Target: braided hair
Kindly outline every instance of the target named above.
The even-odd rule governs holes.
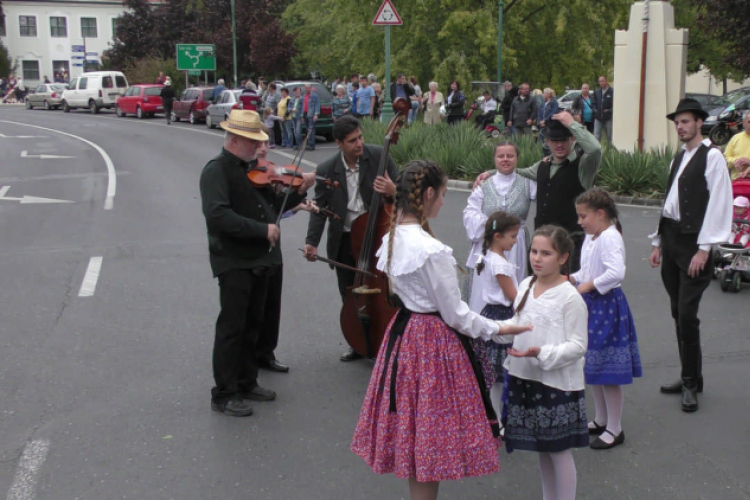
[[[570,238],[567,231],[562,227],[554,225],[544,225],[536,230],[532,236],[532,240],[538,236],[547,238],[550,242],[553,249],[561,255],[567,255],[566,261],[561,268],[561,274],[568,274],[569,270],[569,259],[571,252],[574,248],[573,242]],[[535,274],[531,279],[527,289],[515,311],[518,315],[523,308],[527,300],[532,287],[539,277]]]
[[[622,227],[619,221],[619,212],[614,200],[607,191],[599,187],[593,187],[578,196],[574,203],[577,205],[582,205],[594,211],[603,210],[607,216],[608,220],[615,225],[618,231],[622,234]]]
[[[414,160],[407,164],[400,172],[394,181],[396,185],[396,192],[391,219],[391,224],[389,236],[388,253],[386,269],[390,271],[390,266],[395,230],[398,222],[398,218],[408,214],[416,215],[422,228],[429,234],[434,237],[424,210],[424,194],[429,188],[433,188],[436,192],[447,182],[447,175],[435,162],[424,160]]]
[[[484,237],[482,245],[482,255],[487,256],[487,250],[491,247],[495,234],[503,234],[507,231],[520,226],[520,218],[503,211],[496,211],[488,217],[485,226]],[[476,267],[478,276],[484,270],[485,264],[482,260]]]

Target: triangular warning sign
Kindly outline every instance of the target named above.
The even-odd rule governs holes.
[[[403,23],[400,17],[397,13],[391,1],[392,0],[384,0],[372,23],[374,25],[402,25]]]

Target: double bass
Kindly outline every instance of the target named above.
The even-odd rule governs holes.
[[[380,193],[374,191],[369,211],[361,215],[352,223],[351,235],[352,254],[357,257],[357,272],[352,286],[348,287],[340,316],[341,328],[347,342],[357,354],[371,358],[376,356],[389,322],[398,310],[388,301],[388,284],[386,275],[376,269],[375,255],[384,235],[390,231],[392,208],[384,203]],[[394,100],[393,107],[396,114],[387,127],[382,153],[376,176],[385,176],[388,163],[390,144],[397,144],[399,131],[407,118],[410,106],[406,99],[401,98]]]

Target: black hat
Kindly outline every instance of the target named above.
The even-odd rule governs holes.
[[[669,119],[673,121],[678,114],[685,112],[692,112],[696,117],[700,117],[704,121],[710,114],[704,110],[701,105],[696,99],[690,98],[684,98],[679,101],[676,111],[665,116]]]
[[[547,121],[547,125],[545,129],[543,129],[543,135],[545,139],[556,141],[560,141],[565,140],[574,135],[571,132],[568,128],[558,120],[551,119]]]

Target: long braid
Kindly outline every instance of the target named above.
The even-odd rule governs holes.
[[[492,245],[495,234],[504,234],[508,231],[516,227],[520,228],[521,221],[518,217],[503,211],[496,211],[489,216],[485,223],[484,236],[482,246],[482,255],[486,256],[489,249]],[[483,259],[476,267],[478,276],[484,270],[485,264]]]
[[[528,287],[519,304],[515,311],[516,316],[520,313],[524,306],[527,300],[532,287],[537,280],[538,279],[537,275],[534,275],[529,283]]]
[[[482,245],[482,249],[481,251],[483,256],[486,256],[488,248],[489,248],[489,242],[487,238],[486,237],[483,241]],[[481,273],[484,269],[485,265],[484,259],[476,265],[476,269],[477,275],[481,275]]]

